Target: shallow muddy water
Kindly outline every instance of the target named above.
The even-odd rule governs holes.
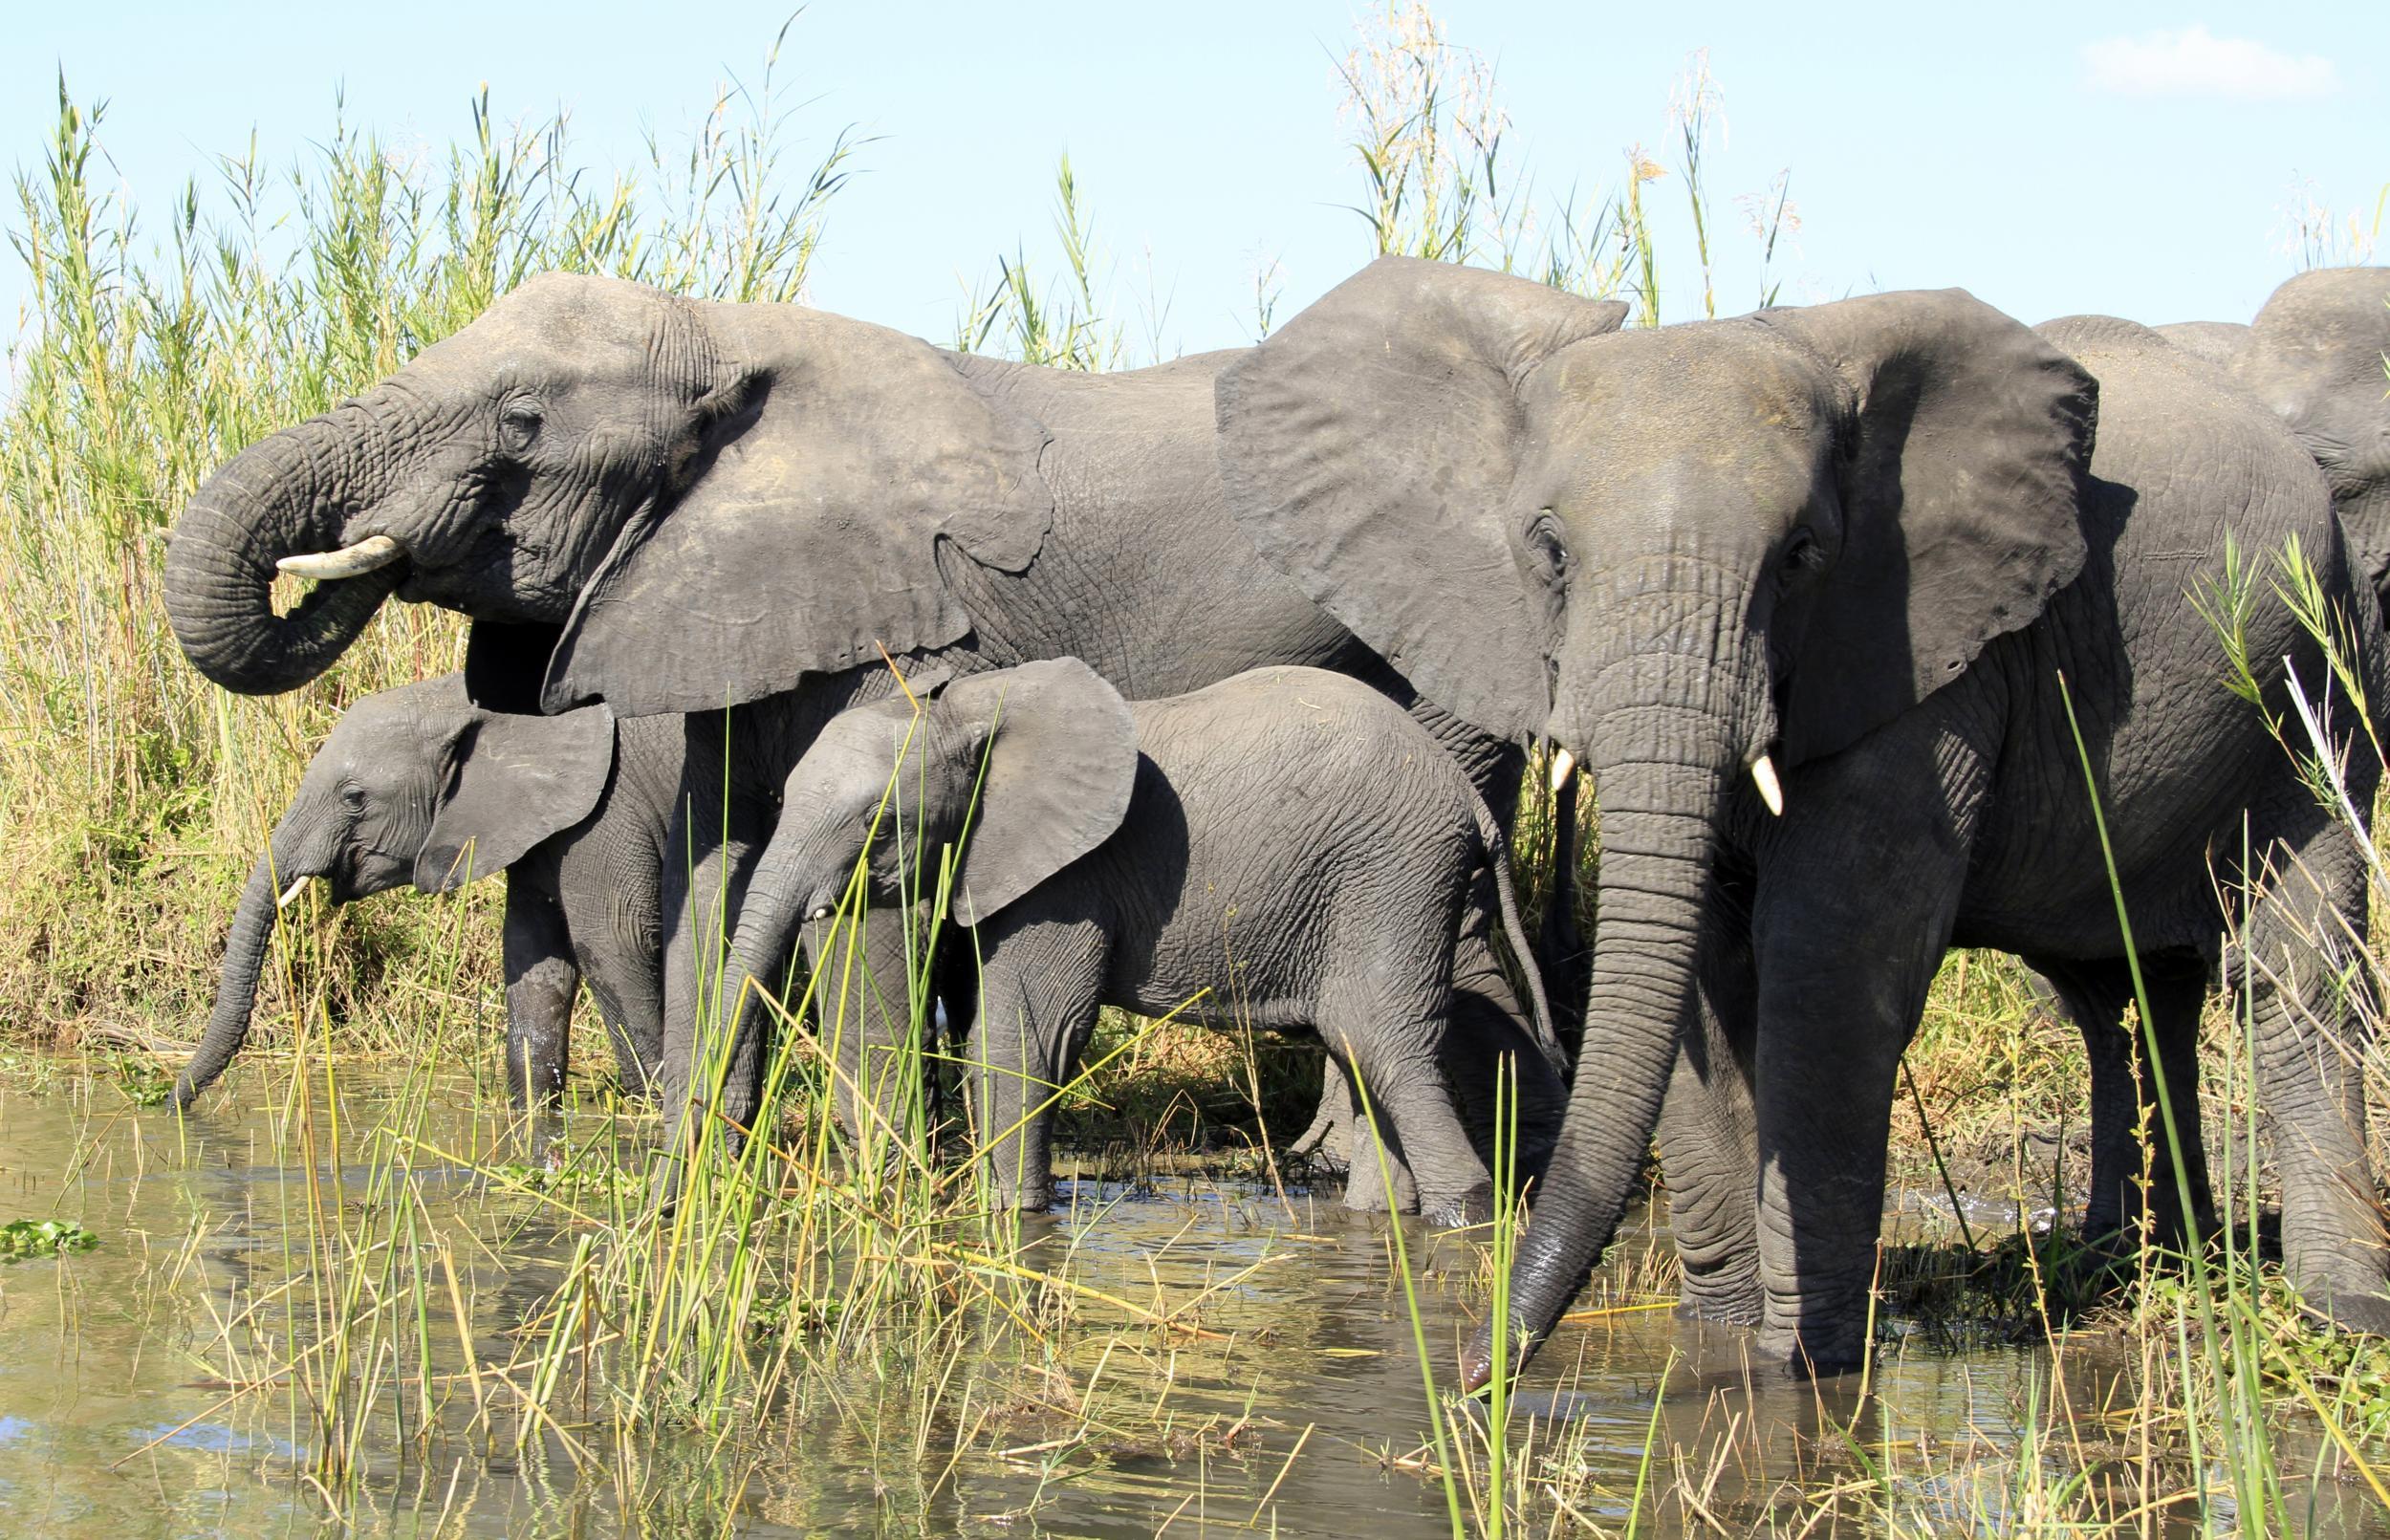
[[[540,1416],[490,1411],[537,1378],[524,1357],[592,1225],[484,1174],[525,1158],[524,1140],[466,1080],[360,1079],[293,1108],[284,1074],[250,1069],[184,1123],[98,1078],[0,1089],[0,1219],[75,1219],[99,1237],[93,1250],[0,1267],[0,1531],[10,1535],[722,1533],[1450,1535],[1445,1488],[1426,1473],[1429,1405],[1384,1224],[1346,1215],[1323,1189],[1077,1183],[1066,1213],[1025,1221],[1014,1269],[1066,1274],[1086,1313],[1032,1329],[991,1319],[902,1348],[801,1347],[760,1411],[717,1424],[606,1411],[604,1388],[551,1386]],[[1798,1527],[1802,1492],[1877,1486],[1892,1498],[1836,1509],[1812,1533],[1868,1533],[1893,1508],[1906,1532],[1940,1532],[2014,1504],[2017,1430],[2052,1394],[2046,1350],[1894,1351],[1862,1410],[1850,1385],[1820,1392],[1745,1363],[1742,1334],[1678,1321],[1667,1309],[1623,1308],[1567,1326],[1525,1378],[1510,1442],[1532,1471],[1540,1531],[1586,1521],[1622,1529],[1642,1483],[1642,1534]],[[1469,1328],[1478,1251],[1409,1227],[1428,1356],[1442,1372]],[[309,1271],[333,1225],[410,1237],[358,1291],[390,1303],[335,1376],[341,1272]],[[2321,1535],[2384,1534],[2361,1487],[2328,1480],[2301,1488]],[[583,1109],[562,1119],[565,1144],[637,1151],[653,1123]],[[2066,1392],[2094,1408],[2126,1368],[2093,1355]],[[2039,1464],[2063,1475],[2086,1458],[2129,1466],[2131,1451],[2052,1450]],[[333,1383],[375,1386],[341,1420],[312,1399]],[[1139,1324],[1163,1301],[1197,1332]],[[358,1451],[346,1471],[327,1468],[329,1439]]]

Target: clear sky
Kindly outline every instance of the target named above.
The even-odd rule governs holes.
[[[1669,92],[1693,49],[1707,47],[1729,132],[1708,167],[1721,246],[1721,314],[1756,302],[1752,242],[1733,203],[1787,167],[1802,228],[1779,262],[1790,298],[1959,284],[2027,320],[2097,310],[2145,319],[2246,318],[2290,271],[2288,208],[2301,194],[2369,220],[2390,173],[2390,5],[2380,0],[2278,0],[2263,6],[2041,3],[1759,6],[1715,0],[1614,6],[1445,0],[1435,8],[1448,37],[1491,62],[1517,150],[1543,188],[1616,184],[1632,142],[1669,162]],[[1169,300],[1162,352],[1246,341],[1256,266],[1280,262],[1283,318],[1370,255],[1335,72],[1368,7],[1336,0],[892,4],[818,0],[792,28],[781,70],[806,105],[791,122],[803,149],[849,125],[877,136],[836,203],[811,288],[815,304],[943,339],[951,336],[963,293],[1018,243],[1050,261],[1054,163],[1070,153],[1122,298],[1154,292]],[[639,163],[645,131],[682,144],[722,78],[752,76],[789,6],[727,0],[656,7],[626,2],[168,5],[98,1],[11,16],[0,53],[0,161],[33,167],[54,117],[58,67],[78,99],[107,98],[101,141],[153,229],[184,180],[255,134],[269,163],[285,165],[330,131],[337,88],[353,122],[440,143],[468,131],[467,98],[486,80],[502,121],[570,110],[576,155],[599,166]],[[1661,287],[1667,319],[1696,313],[1686,238],[1667,226]],[[12,253],[0,266],[0,316],[13,321],[26,289]],[[1645,188],[1674,221],[1683,181],[1671,176]]]

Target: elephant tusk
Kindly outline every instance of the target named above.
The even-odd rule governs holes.
[[[1781,816],[1784,811],[1784,795],[1777,774],[1770,757],[1764,754],[1750,765],[1750,774],[1764,802],[1772,815]]]
[[[285,908],[297,900],[309,879],[305,875],[295,878],[279,896],[276,900],[276,909]]]
[[[1550,783],[1553,793],[1556,794],[1566,787],[1574,775],[1576,766],[1575,756],[1565,748],[1559,748],[1550,763]]]
[[[291,575],[320,580],[341,579],[365,575],[396,562],[407,554],[406,548],[394,537],[379,533],[338,551],[282,557],[276,563],[278,570]]]

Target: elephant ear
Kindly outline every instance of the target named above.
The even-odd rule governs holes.
[[[972,619],[937,572],[936,542],[948,538],[982,564],[1020,572],[1036,556],[1051,522],[1054,501],[1037,466],[1047,436],[1040,424],[979,393],[944,352],[900,332],[786,306],[757,326],[771,333],[771,356],[746,362],[740,405],[724,416],[683,476],[678,497],[626,530],[577,601],[548,668],[543,699],[550,711],[602,698],[627,716],[720,708],[792,688],[803,673],[839,671],[891,654],[936,648],[962,638]]]
[[[613,712],[602,704],[549,717],[474,711],[449,746],[447,770],[427,837],[415,860],[414,883],[424,892],[445,892],[511,865],[537,843],[587,818],[603,792],[612,770],[616,726]]]
[[[931,709],[939,745],[985,746],[985,769],[950,908],[956,922],[974,926],[1099,846],[1119,828],[1127,813],[1141,762],[1133,715],[1116,689],[1076,658],[1036,662],[949,684]],[[974,763],[961,767],[967,776],[980,771]]]
[[[2052,596],[2078,574],[2087,553],[2080,519],[2097,419],[2097,383],[2079,365],[2032,330],[1959,290],[1869,295],[1804,309],[1760,312],[1757,321],[1817,354],[1841,380],[1851,398],[1840,448],[1841,551],[1810,613],[1792,662],[1781,718],[1783,760],[1794,764],[1839,750],[1959,676],[1990,640],[2034,620]]]
[[[1627,307],[1579,298],[1529,280],[1441,263],[1385,256],[1327,293],[1218,379],[1221,471],[1231,508],[1261,553],[1429,696],[1485,730],[1517,739],[1542,731],[1549,710],[1550,614],[1511,551],[1512,481],[1529,445],[1518,386],[1543,359],[1575,342],[1619,329]]]

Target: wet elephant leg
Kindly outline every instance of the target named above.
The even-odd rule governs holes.
[[[919,1149],[928,1128],[927,1055],[936,1050],[935,993],[929,987],[925,929],[902,909],[875,907],[845,921],[809,925],[804,933],[808,964],[814,974],[814,1027],[833,1064],[838,1117],[868,1160],[882,1164],[900,1158],[899,1147]],[[949,935],[940,944],[957,944]]]
[[[2191,1234],[2211,1234],[2215,1220],[2201,1135],[2197,1039],[2209,971],[2204,958],[2155,954],[2141,961],[2151,1009],[2149,1029],[2124,1021],[2134,994],[2130,966],[2124,960],[2031,959],[2082,1035],[2091,1074],[2092,1171],[2082,1232],[2087,1242],[2108,1254],[2131,1253],[2144,1231],[2159,1246],[2180,1249]],[[2160,1074],[2184,1140],[2184,1175],[2191,1193],[2193,1225],[2185,1228],[2170,1144],[2156,1098]]]
[[[1758,994],[1747,922],[1739,915],[1713,921],[1705,938],[1696,1025],[1678,1055],[1658,1130],[1663,1182],[1668,1192],[1671,1231],[1682,1262],[1680,1311],[1686,1315],[1733,1324],[1757,1325],[1765,1310],[1760,1267],[1757,1157],[1751,1079]]]
[[[2282,1183],[2284,1269],[2306,1301],[2345,1328],[2390,1336],[2390,1295],[2384,1292],[2390,1247],[2366,1147],[2362,1064],[2369,1050],[2370,1009],[2352,1009],[2352,995],[2365,990],[2362,968],[2352,966],[2366,933],[2366,867],[2353,836],[2330,821],[2313,817],[2297,835],[2260,845],[2269,878],[2250,922],[2247,954],[2255,1088],[2270,1127]]]

